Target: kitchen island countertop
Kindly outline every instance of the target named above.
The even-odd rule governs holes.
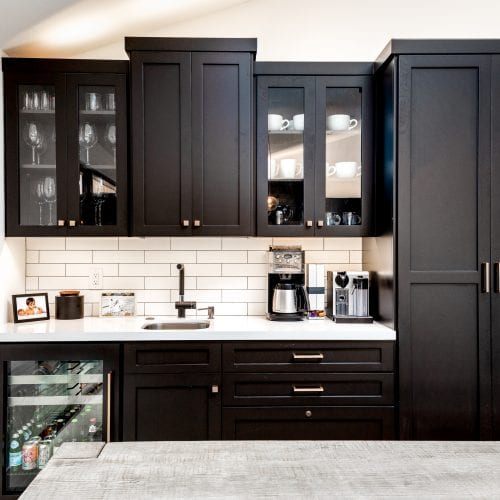
[[[76,320],[50,320],[21,324],[8,323],[0,326],[0,342],[98,342],[191,340],[200,341],[274,340],[283,341],[379,340],[396,340],[396,332],[379,323],[367,324],[337,324],[329,319],[288,322],[268,321],[265,317],[247,316],[220,316],[210,321],[210,328],[198,330],[147,330],[140,328],[147,323],[163,321],[188,321],[205,319],[198,317],[189,317],[185,320],[159,315],[152,320],[138,316],[122,318],[110,318],[88,317]]]

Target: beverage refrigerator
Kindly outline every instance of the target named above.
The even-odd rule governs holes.
[[[2,498],[14,498],[21,494],[47,463],[63,442],[97,441],[119,440],[119,427],[117,419],[119,412],[118,389],[119,345],[109,344],[45,343],[41,344],[0,344],[0,395],[3,409],[0,419],[2,434]]]

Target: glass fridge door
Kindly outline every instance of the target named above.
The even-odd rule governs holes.
[[[9,493],[18,493],[24,490],[40,470],[44,468],[51,457],[64,441],[103,441],[103,415],[104,393],[103,360],[97,360],[27,360],[7,362],[7,392],[5,458],[5,490]]]

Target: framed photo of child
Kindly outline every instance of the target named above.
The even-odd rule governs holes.
[[[28,294],[12,295],[13,314],[14,323],[22,323],[26,322],[46,320],[50,319],[48,297],[48,293],[37,293],[35,294]]]

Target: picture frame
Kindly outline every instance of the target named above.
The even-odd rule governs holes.
[[[12,295],[12,299],[13,317],[14,323],[24,323],[29,322],[49,320],[50,318],[48,295],[47,293],[34,293],[26,294],[22,294]]]
[[[100,315],[102,317],[129,317],[135,315],[135,292],[104,292],[101,294]]]

